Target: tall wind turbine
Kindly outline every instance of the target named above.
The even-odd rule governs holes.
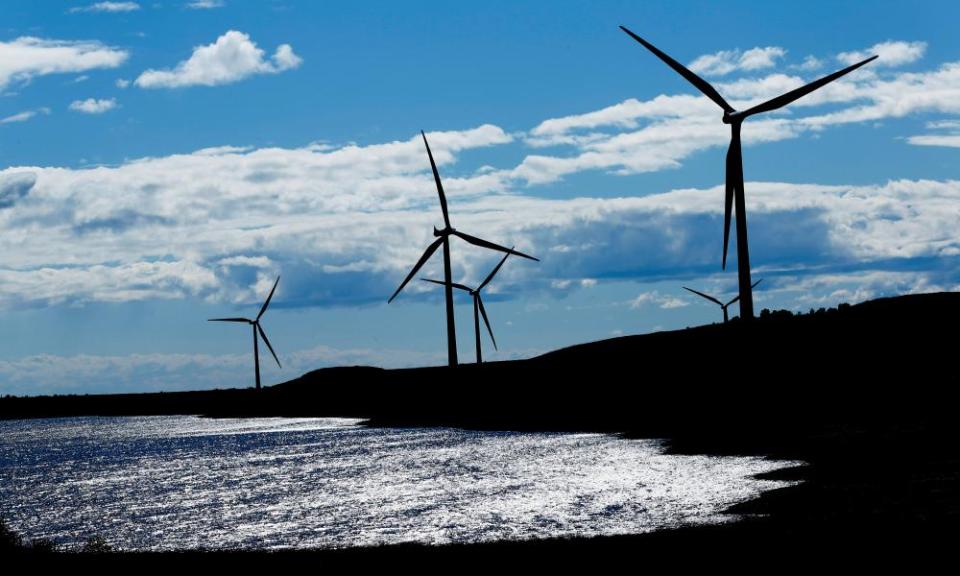
[[[482,300],[481,291],[493,278],[497,273],[510,255],[508,252],[477,288],[472,289],[462,284],[456,283],[449,284],[453,287],[467,292],[471,295],[473,302],[475,333],[476,359],[477,365],[482,364],[480,319],[481,315],[495,349],[498,349]],[[445,282],[432,279],[422,279],[425,281],[444,286],[448,285]]]
[[[279,367],[282,367],[277,356],[260,323],[260,319],[264,314],[271,300],[279,281],[279,275],[266,300],[260,310],[255,319],[251,320],[246,318],[217,318],[207,320],[213,322],[232,322],[247,323],[252,326],[254,351],[256,385],[256,389],[260,389],[261,385],[259,355],[258,338],[258,333],[265,343],[273,356]]]
[[[864,65],[877,58],[876,55],[760,104],[743,111],[736,111],[711,85],[691,71],[625,27],[619,26],[622,30],[650,51],[697,88],[701,92],[724,110],[722,122],[731,126],[731,140],[726,159],[726,181],[723,259],[723,269],[725,269],[730,226],[732,204],[736,203],[738,267],[741,318],[751,320],[754,316],[748,248],[740,133],[742,122],[750,116],[779,109]]]
[[[717,304],[721,307],[723,313],[724,323],[728,323],[728,307],[740,300],[741,296],[738,295],[726,303],[723,303],[714,297],[690,288],[683,286],[684,289]],[[761,279],[751,284],[751,290],[759,284],[763,280]]]
[[[421,132],[430,162],[438,193],[445,227],[439,231],[435,226],[433,233],[436,238],[426,249],[419,260],[387,302],[392,302],[401,291],[439,247],[443,246],[444,280],[446,311],[448,358],[449,366],[453,367],[458,366],[453,301],[453,291],[450,252],[450,236],[457,236],[471,244],[481,247],[506,253],[537,261],[540,259],[522,253],[467,234],[457,230],[451,226],[446,200],[439,173],[425,135],[422,130]]]

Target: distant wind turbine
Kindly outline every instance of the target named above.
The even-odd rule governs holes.
[[[728,323],[728,307],[741,299],[740,294],[725,304],[712,296],[684,286],[684,289],[717,304],[721,307],[723,313],[724,323]],[[762,278],[751,285],[751,289],[755,287],[762,282]],[[741,312],[742,314],[742,307]]]
[[[281,277],[278,277],[266,300],[260,310],[255,319],[251,320],[246,318],[217,318],[207,320],[213,322],[232,322],[247,323],[252,326],[253,334],[254,355],[255,365],[256,389],[260,389],[261,385],[259,355],[258,334],[262,338],[273,356],[279,367],[282,367],[278,358],[260,323],[261,318],[267,309]]]
[[[724,110],[723,123],[731,125],[731,140],[726,159],[726,182],[723,254],[723,269],[725,269],[730,226],[732,204],[736,203],[738,267],[741,318],[750,321],[754,316],[748,248],[740,132],[742,122],[750,116],[779,109],[837,79],[876,59],[876,55],[743,111],[737,111],[721,97],[714,87],[672,58],[625,27],[619,26],[622,30],[650,51],[692,84],[700,91]]]
[[[510,255],[508,252],[477,288],[472,289],[462,284],[456,283],[451,284],[452,287],[468,292],[472,296],[473,304],[475,331],[476,361],[479,366],[482,362],[480,319],[481,315],[495,349],[498,349],[481,296],[481,290],[490,282],[500,269]],[[429,282],[443,286],[447,286],[445,282],[432,279],[423,279],[424,281]]]
[[[437,239],[428,246],[419,260],[387,302],[392,302],[407,284],[440,246],[443,245],[444,281],[446,308],[447,337],[448,349],[448,361],[450,367],[458,366],[453,301],[453,289],[450,254],[450,236],[457,236],[466,241],[477,246],[518,256],[539,262],[539,259],[467,234],[452,228],[448,212],[446,200],[438,170],[424,132],[421,131],[434,176],[444,221],[444,229],[438,230],[435,226],[433,233]]]

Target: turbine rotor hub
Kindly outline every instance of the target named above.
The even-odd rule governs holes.
[[[732,124],[741,122],[742,120],[740,111],[728,112],[725,111],[722,120],[724,124]]]
[[[434,225],[434,229],[433,233],[435,237],[448,236],[456,230],[449,226],[443,229],[437,229]]]

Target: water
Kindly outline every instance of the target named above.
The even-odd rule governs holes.
[[[756,458],[664,455],[661,441],[624,439],[602,434],[489,433],[446,429],[367,429],[348,419],[281,419],[215,420],[175,415],[171,417],[87,418],[0,422],[0,514],[12,528],[29,538],[48,538],[70,549],[99,533],[115,548],[134,550],[343,547],[406,542],[439,543],[636,533],[684,525],[731,521],[721,510],[786,483],[756,480],[750,476],[793,464]]]

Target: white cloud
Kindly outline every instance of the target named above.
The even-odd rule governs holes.
[[[0,209],[10,208],[29,194],[36,182],[37,176],[31,172],[8,172],[0,176]]]
[[[281,269],[297,302],[326,304],[378,299],[391,291],[431,238],[431,228],[439,222],[435,193],[419,137],[368,146],[312,144],[296,149],[224,146],[94,169],[30,168],[38,176],[34,191],[0,214],[7,279],[0,278],[0,303],[108,300],[193,297],[235,302],[255,299],[251,273],[259,284]],[[674,168],[700,150],[726,147],[730,135],[715,106],[705,98],[686,95],[661,95],[646,101],[633,99],[598,110],[544,121],[521,138],[527,145],[560,147],[569,156],[529,155],[518,164],[455,172],[460,151],[508,143],[513,137],[494,125],[429,135],[443,175],[455,226],[544,257],[535,274],[521,264],[504,271],[503,284],[526,283],[543,290],[568,290],[589,286],[582,279],[669,275],[718,264],[722,189],[680,190],[634,198],[550,200],[520,195],[518,191],[591,169],[626,174]],[[960,256],[955,231],[959,225],[957,182],[895,181],[875,186],[826,186],[747,182],[752,237],[758,238],[756,262],[823,263]],[[848,123],[930,111],[951,112],[960,100],[960,64],[948,64],[934,71],[885,75],[856,74],[794,104],[789,115],[753,119],[743,126],[747,146],[795,137],[828,127],[830,115]],[[803,77],[773,74],[723,85],[738,107],[801,84]],[[478,281],[491,265],[485,252],[458,246],[454,273],[465,282]],[[811,108],[833,105],[827,114],[809,116]],[[53,276],[64,290],[45,287]],[[96,277],[111,277],[112,285],[96,284]],[[930,130],[952,130],[951,124],[939,123]],[[138,263],[167,264],[139,269]]]
[[[12,82],[28,82],[35,77],[59,73],[74,73],[97,69],[115,68],[127,61],[128,55],[126,51],[106,46],[92,41],[82,42],[51,40],[28,37],[23,37],[7,42],[0,42],[0,91]]]
[[[908,137],[908,143],[921,146],[930,146],[951,147],[960,148],[960,134],[947,134],[943,135],[919,135]]]
[[[786,56],[786,50],[779,47],[756,47],[744,52],[737,50],[722,51],[712,54],[700,56],[689,65],[689,69],[699,74],[711,76],[721,76],[736,71],[752,71],[770,68],[776,65],[776,61]]]
[[[9,285],[8,293],[23,289],[37,290],[29,300],[49,303],[54,305],[66,302],[122,302],[153,299],[169,299],[182,298],[216,286],[216,278],[211,271],[195,262],[181,260],[173,262],[132,262],[118,265],[110,264],[74,267],[45,267],[29,270],[0,270],[0,275]]]
[[[69,109],[75,111],[90,114],[101,114],[116,108],[117,104],[115,98],[105,99],[101,99],[89,98],[85,100],[78,100],[74,101],[69,105]]]
[[[705,97],[682,95],[659,95],[647,101],[632,99],[598,110],[543,121],[526,135],[525,142],[535,148],[566,147],[574,153],[531,154],[516,168],[492,173],[504,178],[525,181],[529,184],[545,184],[578,172],[597,170],[622,175],[677,168],[688,157],[702,150],[727,146],[729,132],[719,121],[718,108]],[[815,133],[843,123],[873,122],[920,113],[960,114],[960,63],[948,63],[935,70],[879,76],[868,68],[859,70],[793,103],[784,113],[758,117],[744,124],[744,140],[746,144],[777,141]],[[735,108],[743,109],[798,87],[814,78],[776,73],[756,78],[740,78],[716,86]],[[955,145],[954,133],[911,136],[906,141],[912,145]],[[809,109],[832,106],[826,113],[810,114]]]
[[[188,3],[186,7],[193,9],[214,9],[223,7],[225,4],[224,0],[195,0]]]
[[[628,302],[629,307],[633,309],[641,308],[649,304],[655,305],[662,309],[673,309],[688,306],[689,302],[681,298],[670,295],[662,295],[656,290],[640,293],[637,297]]]
[[[682,95],[676,96],[660,95],[646,102],[632,99],[592,112],[545,120],[530,131],[533,138],[545,138],[563,135],[575,130],[607,127],[636,128],[642,119],[658,119],[682,117],[694,113],[702,114],[716,111],[712,103],[704,103],[700,97]],[[551,145],[573,142],[564,140],[551,140],[543,143]],[[533,145],[538,144],[534,139]]]
[[[826,103],[833,99],[837,102],[863,100],[865,104],[843,108],[837,111],[798,120],[803,125],[818,128],[845,123],[871,122],[891,118],[898,118],[917,113],[936,112],[950,114],[960,114],[960,62],[951,62],[931,71],[915,73],[901,73],[890,78],[883,79],[868,75],[862,80],[853,79],[843,84],[844,89],[849,91],[848,98],[833,98],[838,92],[828,92],[819,96],[815,93],[807,103],[802,99],[793,104],[812,105]]]
[[[808,55],[801,64],[797,65],[796,68],[803,71],[813,71],[821,69],[825,64],[819,59],[811,55]]]
[[[226,146],[96,168],[19,167],[0,172],[0,252],[7,254],[0,268],[0,307],[184,298],[258,304],[277,272],[284,274],[284,299],[292,305],[345,304],[384,299],[414,263],[440,222],[436,194],[418,134],[406,140],[367,145],[312,144],[293,149]],[[462,151],[510,143],[514,137],[494,125],[428,135],[448,192],[454,226],[542,257],[542,263],[514,262],[497,277],[502,293],[576,290],[596,285],[595,278],[664,279],[719,268],[723,192],[721,186],[673,190],[641,197],[550,199],[521,195],[519,191],[587,169],[625,174],[677,167],[700,150],[725,147],[730,136],[715,106],[703,97],[662,94],[649,100],[631,99],[599,110],[546,120],[521,138],[526,145],[559,147],[570,156],[529,155],[517,165],[488,166],[471,173],[456,165]],[[919,273],[884,269],[913,266],[914,259],[960,259],[960,181],[901,180],[863,186],[747,181],[754,262],[767,290],[795,291],[803,307],[850,301],[898,291],[956,289],[958,282],[935,271]],[[960,64],[951,63],[927,72],[854,75],[792,105],[788,115],[753,119],[743,127],[747,145],[796,137],[838,122],[870,121],[921,112],[959,113]],[[159,366],[180,362],[189,373],[235,360],[216,356],[196,360],[167,356],[123,362],[119,359],[35,357],[0,364],[0,381],[27,382],[33,366],[48,362],[71,374],[119,372],[147,387],[170,379]],[[774,74],[722,84],[722,92],[741,105],[788,90],[806,80],[794,75]],[[491,255],[457,241],[454,251],[454,275],[463,282],[477,282],[490,269]],[[670,294],[645,292],[632,301],[638,306],[678,307],[688,302]],[[957,120],[933,120],[927,127],[933,133],[910,138],[951,137]],[[249,355],[235,356],[237,378],[249,377]],[[853,263],[866,269],[851,274],[824,271]],[[231,369],[216,368],[207,372],[213,384]],[[278,49],[273,66],[293,56]],[[809,115],[816,106],[832,106],[826,114]],[[50,382],[75,381],[50,373]],[[407,298],[421,290],[411,284]]]
[[[296,68],[302,63],[302,59],[293,52],[292,47],[288,44],[282,44],[277,49],[273,57],[275,65],[274,70],[271,70],[277,72]]]
[[[949,129],[960,130],[960,120],[944,120],[940,121],[927,122],[926,126],[927,128],[932,129]]]
[[[282,270],[289,299],[308,305],[378,300],[390,293],[432,238],[432,227],[440,223],[435,190],[419,136],[403,141],[372,145],[290,149],[225,147],[92,169],[30,168],[36,179],[29,192],[0,213],[0,251],[8,255],[0,272],[0,304],[40,305],[167,298],[193,298],[239,302],[258,301],[258,287]],[[458,174],[454,168],[459,151],[510,142],[510,135],[489,124],[471,130],[429,134],[448,194],[453,226],[544,258],[541,264],[522,262],[502,271],[497,287],[524,284],[536,289],[561,291],[592,286],[594,278],[670,275],[719,264],[723,188],[685,189],[631,198],[553,200],[510,194],[511,179],[490,179],[486,173]],[[747,181],[747,199],[757,266],[782,261],[807,265],[960,255],[960,242],[954,232],[960,224],[960,182],[898,181],[876,186],[831,186]],[[457,241],[453,274],[464,282],[478,282],[490,268],[490,255]],[[656,305],[679,306],[679,302],[663,300]],[[412,285],[409,296],[427,291]]]
[[[872,65],[878,67],[896,67],[914,62],[923,57],[927,47],[925,42],[888,41],[876,44],[865,50],[839,53],[837,59],[845,64],[850,65],[875,55],[880,56]]]
[[[271,260],[265,257],[235,256],[232,257],[224,258],[218,261],[217,264],[228,267],[233,266],[245,266],[259,268],[270,268],[273,264]]]
[[[18,123],[27,121],[38,115],[48,115],[52,112],[46,106],[32,110],[25,111],[8,116],[4,118],[0,119],[0,124]]]
[[[782,58],[787,54],[785,49],[778,47],[758,47],[746,51],[739,57],[738,68],[742,70],[750,71],[774,67],[778,59]]]
[[[115,82],[116,87],[117,87],[121,89],[125,89],[129,87],[131,83],[131,81],[126,79],[117,79]]]
[[[928,146],[951,147],[960,148],[960,121],[956,120],[945,120],[941,121],[928,122],[926,126],[928,129],[936,131],[945,131],[948,133],[936,133],[910,136],[907,140],[911,145]]]
[[[498,175],[525,181],[529,184],[547,184],[571,174],[591,170],[602,170],[621,175],[649,172],[679,167],[684,159],[697,152],[708,148],[726,146],[729,141],[729,129],[721,123],[717,108],[705,98],[673,97],[670,116],[662,116],[658,106],[643,106],[664,98],[659,98],[645,103],[629,101],[595,113],[546,121],[536,128],[528,142],[535,146],[573,145],[577,153],[572,156],[529,155],[517,167]],[[793,121],[773,117],[753,120],[744,125],[743,138],[747,145],[796,137],[804,128]],[[619,128],[637,126],[632,132],[590,132],[587,138],[571,132],[582,126],[599,128],[602,124]]]
[[[348,270],[349,263],[368,260],[375,276],[402,265],[423,234],[428,234],[437,214],[435,190],[419,135],[405,141],[361,147],[351,145],[333,148],[255,149],[223,147],[167,157],[136,160],[119,166],[87,169],[36,168],[37,182],[31,194],[0,215],[5,232],[0,245],[18,246],[19,256],[0,267],[0,302],[10,299],[38,302],[139,300],[149,298],[214,297],[232,301],[249,293],[248,276],[234,276],[230,268],[278,260],[277,266],[289,267],[293,253],[315,264],[298,263],[323,274],[324,265]],[[445,171],[459,151],[509,142],[511,137],[497,127],[487,125],[471,130],[429,134],[437,163]],[[492,181],[446,174],[445,182],[451,203],[490,193]],[[378,227],[376,235],[355,236],[359,221]],[[31,226],[41,226],[50,236],[35,243]]]
[[[789,273],[779,276],[772,292],[789,294],[790,300],[794,301],[793,310],[804,313],[811,308],[828,307],[843,303],[853,304],[889,295],[918,294],[959,290],[960,286],[955,283],[942,283],[932,277],[931,272],[923,271],[868,270],[851,272],[828,272],[812,275],[790,275]]]
[[[130,12],[139,10],[140,6],[136,2],[128,1],[102,1],[90,5],[72,8],[68,11],[72,13],[89,12],[104,12],[111,13]]]
[[[210,45],[196,47],[189,59],[181,62],[172,70],[146,70],[134,81],[137,86],[143,88],[172,88],[192,86],[214,86],[233,83],[257,74],[274,74],[299,67],[302,61],[293,51],[290,45],[284,43],[278,47],[271,59],[266,59],[264,51],[258,47],[247,34],[230,29]]]

